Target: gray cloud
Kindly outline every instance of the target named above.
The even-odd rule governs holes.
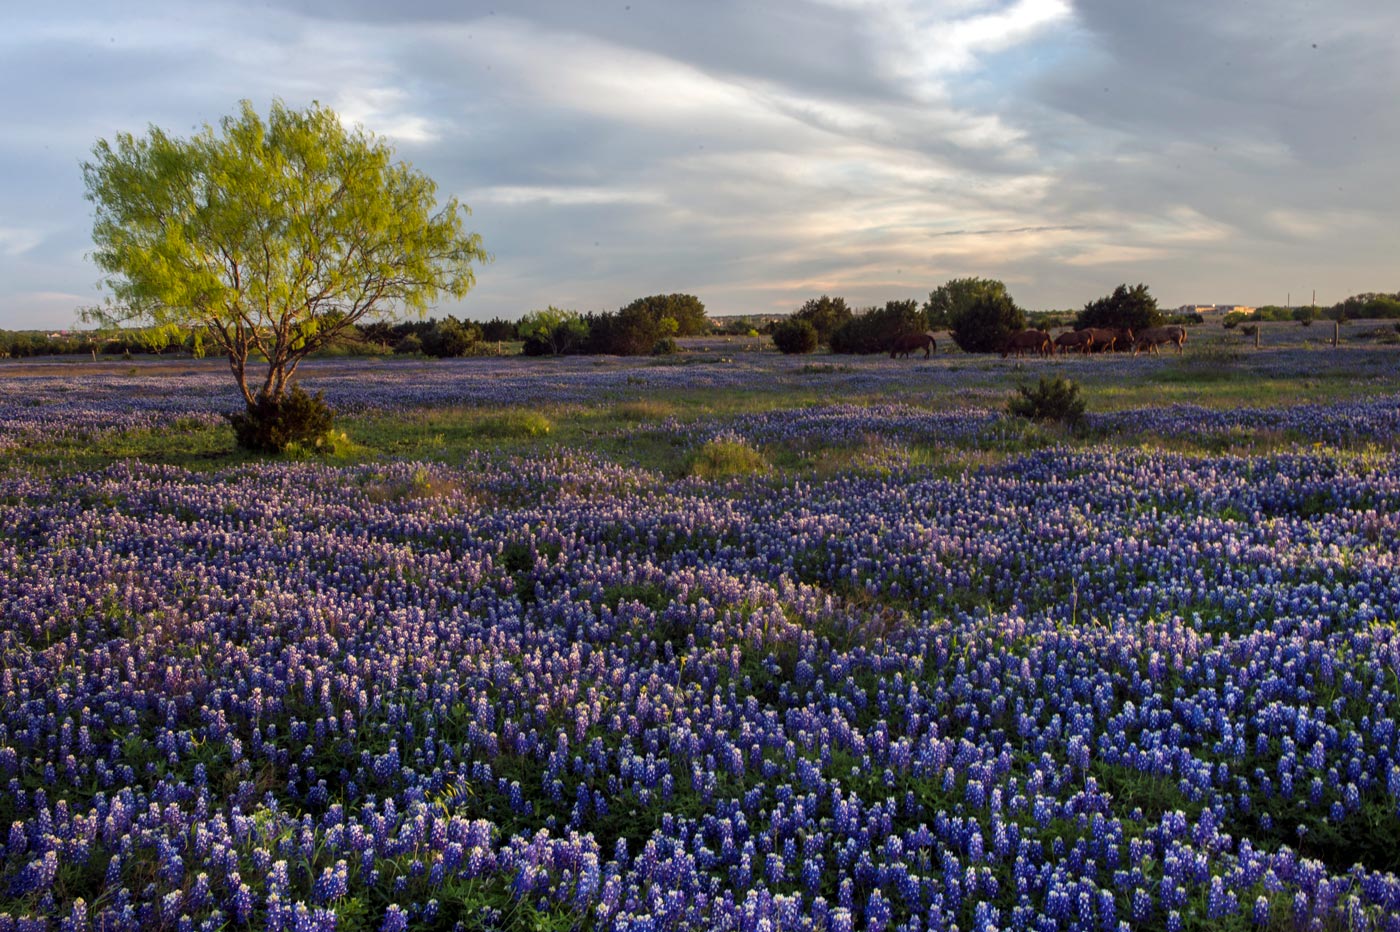
[[[1400,192],[1389,164],[1400,136],[1400,67],[1392,51],[1400,14],[1388,1],[1351,0],[1321,8],[1301,0],[1245,3],[1031,0],[802,0],[581,4],[554,0],[390,5],[371,1],[193,5],[147,0],[108,13],[71,0],[19,13],[0,43],[0,80],[29,90],[0,97],[0,326],[67,324],[64,295],[91,295],[97,271],[82,261],[91,222],[78,167],[96,139],[153,123],[180,133],[232,111],[240,98],[302,105],[316,98],[393,141],[399,153],[475,209],[472,224],[497,258],[456,313],[514,316],[547,303],[609,309],[650,291],[695,290],[716,313],[784,310],[823,290],[862,304],[921,294],[955,274],[1000,276],[1028,306],[1077,306],[1124,281],[1148,281],[1162,300],[1276,300],[1315,287],[1332,300],[1363,289],[1391,288]]]

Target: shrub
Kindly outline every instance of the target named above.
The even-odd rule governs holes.
[[[279,399],[261,396],[246,411],[227,415],[239,446],[248,450],[265,453],[281,453],[292,443],[314,448],[318,446],[317,441],[329,434],[334,420],[333,413],[320,394],[309,395],[298,386],[294,386]]]
[[[422,341],[418,335],[414,333],[408,333],[395,344],[394,351],[397,354],[417,354],[423,352],[423,345]]]
[[[742,438],[734,436],[720,436],[705,443],[697,452],[691,464],[690,474],[707,479],[719,479],[752,474],[765,470],[768,465],[762,454],[751,446]]]
[[[953,340],[964,352],[975,353],[999,352],[1010,333],[1025,328],[1025,315],[1006,291],[989,290],[977,294],[967,305],[956,312],[949,324]]]
[[[652,355],[671,355],[679,352],[679,345],[673,337],[667,336],[657,340],[652,349]]]
[[[1083,418],[1087,404],[1080,395],[1078,383],[1057,376],[1052,380],[1042,376],[1037,386],[1033,388],[1023,385],[1018,387],[1019,396],[1013,396],[1008,405],[1008,412],[1012,415],[1042,422],[1049,421],[1064,423],[1072,427],[1076,426]]]
[[[779,324],[772,333],[772,340],[777,349],[785,354],[804,354],[814,352],[819,344],[819,333],[816,327],[807,320],[794,317]]]

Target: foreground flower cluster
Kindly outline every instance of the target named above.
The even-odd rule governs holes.
[[[948,480],[906,471],[814,482],[680,483],[576,454],[434,466],[259,465],[206,474],[134,464],[76,476],[6,474],[0,488],[0,929],[264,929],[549,928],[766,930],[1238,928],[1400,929],[1400,576],[1400,456],[1313,451],[1262,458],[1056,451]],[[866,420],[918,418],[906,409],[847,410],[810,427],[857,439]],[[977,428],[969,412],[927,430]],[[759,419],[738,426],[758,434],[780,429]]]

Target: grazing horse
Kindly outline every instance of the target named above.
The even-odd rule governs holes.
[[[1052,342],[1048,332],[1034,329],[1026,329],[1011,333],[1002,344],[1001,354],[1003,359],[1013,352],[1019,358],[1029,351],[1042,355],[1050,355],[1052,348]]]
[[[1131,347],[1133,340],[1132,332],[1128,329],[1088,328],[1093,338],[1093,350],[1098,353],[1116,349],[1125,350]]]
[[[931,331],[922,333],[910,333],[902,334],[894,340],[890,354],[891,359],[901,356],[908,358],[911,352],[921,349],[925,352],[925,359],[930,358],[931,352],[936,350],[936,342]]]
[[[1097,342],[1093,330],[1083,329],[1064,333],[1055,338],[1054,343],[1057,352],[1066,353],[1074,349],[1086,355]]]
[[[1162,344],[1171,343],[1177,346],[1179,355],[1184,353],[1184,343],[1186,339],[1186,332],[1183,327],[1175,325],[1149,328],[1140,332],[1134,342],[1134,357],[1145,347],[1153,354],[1159,353],[1157,347]]]

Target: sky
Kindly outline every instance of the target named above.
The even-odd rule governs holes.
[[[443,302],[435,313],[512,318],[546,305],[608,311],[646,294],[680,292],[698,294],[712,316],[788,312],[818,294],[842,295],[855,306],[921,297],[954,276],[998,277],[1027,309],[1076,308],[1124,283],[1146,282],[1163,307],[1203,303],[1331,303],[1358,292],[1400,290],[1400,54],[1400,3],[1387,0],[530,0],[515,2],[312,0],[234,3],[219,0],[51,0],[3,5],[0,14],[0,328],[71,327],[78,307],[101,303],[81,168],[97,140],[154,126],[185,136],[250,102],[264,114],[275,98],[297,108],[318,101],[391,142],[397,154],[472,208],[468,224],[493,256],[464,300]]]

